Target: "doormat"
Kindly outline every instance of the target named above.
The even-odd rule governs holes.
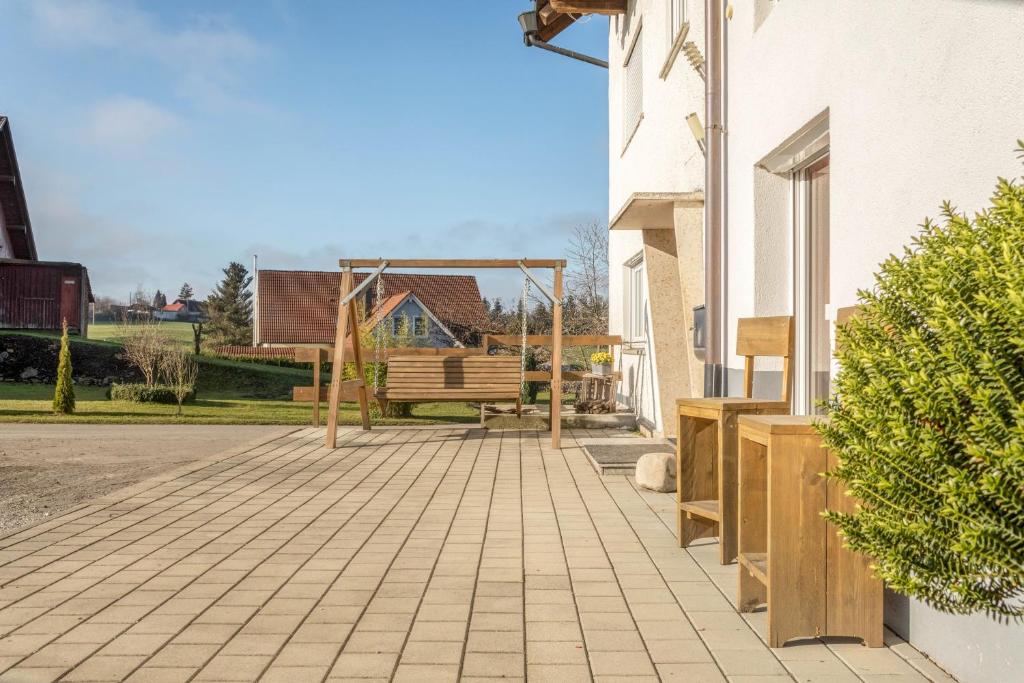
[[[675,452],[675,446],[669,441],[658,439],[629,439],[629,443],[584,443],[583,447],[595,469],[602,475],[631,475],[635,474],[636,463],[642,455],[649,453],[664,452]],[[642,440],[644,443],[635,443]]]

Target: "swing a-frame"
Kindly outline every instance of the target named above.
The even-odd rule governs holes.
[[[365,380],[364,365],[358,331],[357,298],[390,268],[443,269],[518,269],[551,302],[553,315],[551,346],[552,367],[550,375],[551,387],[550,419],[552,447],[560,448],[562,378],[562,302],[564,260],[522,259],[343,259],[338,262],[341,269],[336,332],[333,354],[325,445],[329,448],[336,448],[338,416],[342,395],[354,390],[358,401],[363,429],[370,430],[369,397]],[[508,380],[512,371],[508,357],[481,356],[471,359],[473,367],[467,366],[459,370],[460,381],[474,383],[452,388],[447,376],[432,374],[447,371],[438,362],[421,362],[413,369],[417,389],[410,389],[402,397],[420,395],[422,400],[473,400],[477,398],[511,398]],[[551,291],[535,276],[531,269],[553,269],[553,287]],[[354,271],[358,269],[374,269],[358,286],[354,287]],[[355,362],[356,379],[343,380],[345,362]],[[346,341],[349,332],[354,333],[350,359],[347,355]],[[518,399],[518,382],[514,398]]]

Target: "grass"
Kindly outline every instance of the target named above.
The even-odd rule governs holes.
[[[160,329],[168,335],[174,342],[179,343],[191,350],[194,346],[193,330],[190,323],[174,321],[164,321],[159,323]],[[88,325],[88,339],[94,341],[120,342],[121,338],[121,326],[115,323],[107,322],[98,322]]]
[[[312,371],[202,356],[196,359],[200,366],[196,400],[184,406],[182,416],[176,416],[176,406],[107,400],[105,387],[76,385],[76,412],[71,415],[53,415],[51,405],[55,385],[47,384],[0,382],[0,422],[93,423],[128,424],[132,423],[245,424],[305,425],[310,423],[312,406],[308,403],[294,403],[290,398],[293,386],[310,386]],[[413,405],[411,418],[376,418],[375,424],[414,424],[473,423],[479,420],[479,411],[463,403],[423,403]],[[89,340],[72,339],[72,343],[102,346],[115,351],[118,346],[115,324],[90,325]],[[356,403],[341,404],[340,424],[359,424],[359,412]],[[172,334],[177,330],[177,339],[185,343],[184,331],[188,332],[188,344],[191,348],[191,329],[188,323],[164,322]],[[19,332],[30,336],[54,338],[53,332]],[[549,392],[540,392],[537,403],[544,406],[549,402]],[[321,419],[326,420],[326,405],[322,404]],[[565,403],[573,399],[568,394]]]
[[[231,424],[306,425],[310,423],[311,405],[287,400],[232,397],[230,392],[201,394],[197,400],[184,406],[182,416],[176,416],[176,406],[159,404],[144,404],[107,400],[105,387],[76,386],[76,412],[71,415],[53,415],[51,406],[54,384],[1,383],[0,388],[0,422],[151,424],[177,423],[192,424]],[[452,403],[427,403],[414,405],[412,418],[377,418],[373,424],[411,424],[472,423],[479,420],[479,413],[466,404]],[[358,405],[346,403],[342,405],[339,418],[341,424],[350,425],[359,424]],[[321,420],[326,421],[326,405],[321,405]]]

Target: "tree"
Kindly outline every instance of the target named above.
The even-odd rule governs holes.
[[[563,307],[563,324],[567,334],[592,335],[607,334],[609,328],[608,309],[608,237],[606,228],[597,222],[575,227],[567,251],[568,268],[566,278],[567,299]]]
[[[125,358],[140,371],[147,386],[154,386],[159,378],[159,373],[165,356],[172,346],[171,338],[161,329],[160,322],[145,320],[137,322],[122,322],[119,326],[117,337],[122,344]]]
[[[130,305],[143,307],[147,309],[149,308],[153,298],[148,292],[144,290],[141,284],[139,284],[131,295]]]
[[[181,287],[178,296],[179,299],[184,300],[188,300],[192,299],[194,295],[194,291],[192,287],[189,283],[185,282]]]
[[[182,405],[194,392],[198,374],[198,365],[190,354],[183,348],[178,345],[167,350],[161,361],[161,375],[164,382],[172,391],[177,401],[177,415],[182,415]]]
[[[161,309],[167,305],[167,299],[165,294],[158,289],[154,295],[153,299],[152,306],[157,309]]]
[[[249,288],[252,278],[245,267],[237,262],[233,262],[223,270],[224,277],[207,299],[209,321],[205,333],[208,339],[215,345],[247,345],[252,343],[252,293]]]
[[[951,613],[981,613],[1024,621],[1024,267],[1024,183],[1000,179],[990,206],[972,217],[957,213],[946,203],[939,223],[927,219],[911,247],[883,262],[872,290],[861,291],[858,314],[837,331],[838,372],[829,409],[830,421],[819,426],[825,443],[840,460],[832,473],[860,503],[854,514],[828,513],[851,548],[871,556],[876,573],[892,589]]]
[[[62,322],[62,333],[57,372],[57,378],[52,407],[55,414],[70,414],[74,412],[76,403],[73,384],[71,355],[67,321],[65,318]]]

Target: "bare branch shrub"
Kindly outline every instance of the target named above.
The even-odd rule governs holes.
[[[139,370],[147,386],[154,386],[159,377],[162,359],[171,350],[173,345],[171,339],[160,327],[159,322],[145,321],[131,322],[124,321],[119,324],[117,338],[122,343],[125,356],[129,362]]]
[[[160,360],[160,372],[163,382],[174,394],[177,401],[177,415],[182,415],[182,405],[195,389],[199,369],[191,354],[183,348],[175,346],[167,349]]]

